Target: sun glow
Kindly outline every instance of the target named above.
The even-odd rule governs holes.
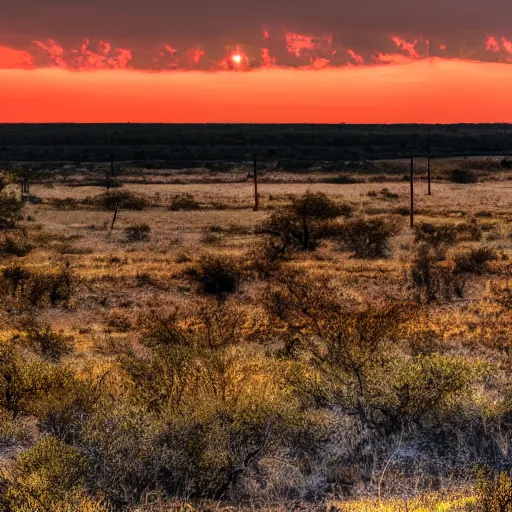
[[[232,61],[236,64],[238,65],[241,64],[242,60],[242,56],[241,55],[237,53],[237,54],[232,55]]]

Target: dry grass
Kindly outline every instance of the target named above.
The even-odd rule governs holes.
[[[146,196],[151,205],[143,211],[119,211],[114,228],[110,228],[112,213],[82,203],[83,199],[104,193],[104,187],[83,186],[84,176],[74,175],[64,180],[58,177],[50,184],[32,184],[31,193],[43,199],[42,204],[25,204],[22,223],[34,249],[22,258],[0,255],[0,272],[17,260],[32,272],[47,271],[69,265],[77,279],[77,288],[68,308],[34,308],[30,312],[64,335],[73,337],[75,352],[63,360],[79,372],[99,375],[115,366],[115,356],[127,348],[143,353],[134,328],[141,314],[157,306],[163,309],[177,305],[182,312],[198,301],[197,290],[186,272],[205,255],[224,256],[237,259],[244,267],[253,256],[257,236],[253,232],[273,210],[286,203],[290,197],[307,191],[324,192],[336,201],[349,203],[357,216],[393,218],[402,223],[400,234],[392,238],[389,258],[358,259],[333,240],[326,240],[315,252],[297,253],[283,267],[298,270],[304,274],[333,281],[348,298],[362,304],[379,304],[387,300],[406,301],[411,299],[409,268],[416,245],[413,232],[408,229],[408,217],[396,213],[409,207],[409,184],[395,174],[363,174],[364,183],[342,185],[322,183],[329,174],[282,174],[268,172],[260,185],[261,211],[252,211],[252,184],[246,180],[246,169],[231,173],[201,173],[197,171],[146,171],[125,169],[120,180],[125,190]],[[468,279],[463,297],[416,306],[416,317],[407,325],[408,333],[434,332],[437,346],[427,348],[468,362],[484,374],[471,399],[491,418],[505,406],[500,390],[510,388],[508,351],[512,345],[510,305],[496,299],[498,290],[508,289],[512,273],[512,182],[510,174],[492,171],[484,180],[472,185],[458,185],[438,180],[433,185],[433,196],[426,196],[426,183],[419,180],[416,187],[416,221],[456,225],[476,219],[483,232],[482,241],[462,241],[449,249],[445,265],[449,266],[457,251],[486,246],[496,247],[499,258],[489,264],[489,271]],[[419,498],[322,502],[318,507],[301,502],[290,507],[294,509],[337,512],[460,512],[472,501],[466,494],[450,495],[427,494]],[[265,284],[258,276],[250,275],[242,283],[236,298],[241,307],[257,314]],[[0,343],[12,338],[19,330],[16,323],[22,312],[14,299],[7,297],[0,308]],[[218,504],[195,508],[162,500],[159,505],[141,506],[130,510],[174,511],[217,510]],[[191,194],[202,208],[192,211],[169,211],[169,198],[177,194]],[[147,224],[151,231],[151,239],[134,242],[127,240],[125,230],[128,226]],[[450,169],[469,165],[466,160],[436,162],[438,175],[444,175]],[[64,210],[54,208],[51,199],[68,197],[77,200],[76,208]],[[499,370],[491,376],[484,371],[490,365]],[[286,504],[268,510],[290,510]],[[382,468],[373,468],[373,480]],[[480,163],[475,160],[474,169],[480,169]],[[230,506],[224,510],[239,510]],[[423,161],[418,170],[424,171]]]

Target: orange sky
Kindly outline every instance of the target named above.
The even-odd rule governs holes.
[[[398,65],[328,68],[317,71],[288,68],[261,68],[247,72],[171,71],[152,73],[134,70],[72,71],[54,68],[0,70],[0,122],[183,122],[370,123],[393,123],[512,122],[512,65],[501,63],[488,63],[436,58],[419,60],[408,64]],[[14,60],[24,55],[12,55]]]

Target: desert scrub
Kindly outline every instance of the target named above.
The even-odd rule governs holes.
[[[132,242],[142,242],[150,240],[151,227],[146,223],[140,223],[138,224],[130,225],[125,228],[125,233],[127,241]]]
[[[432,243],[431,246],[428,242],[424,242],[419,245],[414,253],[410,270],[411,287],[414,292],[416,300],[429,304],[434,301],[440,299],[450,300],[455,296],[461,298],[463,297],[466,282],[463,276],[455,274],[450,266],[442,264],[442,260],[445,258],[446,250],[445,246],[439,242]]]
[[[87,198],[82,202],[86,205],[92,205],[107,210],[114,211],[117,204],[120,209],[129,210],[141,211],[145,209],[149,206],[149,201],[145,196],[126,191],[115,190],[111,192],[105,193],[91,198]]]
[[[223,256],[215,256],[207,255],[201,257],[198,263],[186,270],[187,276],[197,283],[201,292],[221,298],[238,291],[243,275],[240,265],[234,258]]]
[[[456,254],[453,259],[454,259],[455,267],[454,272],[457,274],[480,274],[490,271],[489,263],[498,260],[498,253],[494,248],[488,247],[482,247],[480,248],[474,249]]]
[[[308,191],[304,195],[294,198],[290,204],[280,208],[258,227],[257,233],[269,235],[273,241],[269,242],[269,246],[273,248],[275,253],[285,254],[294,250],[308,251],[315,250],[323,239],[333,237],[336,232],[336,226],[331,222],[341,216],[351,216],[352,208],[346,204],[338,204],[323,193],[312,193]]]
[[[32,251],[32,246],[25,231],[20,230],[9,232],[0,232],[0,254],[23,257]]]
[[[380,258],[389,255],[389,244],[390,238],[397,235],[401,229],[400,224],[394,220],[388,220],[380,218],[370,219],[361,218],[347,221],[339,228],[339,239],[342,244],[354,252],[356,257],[361,258]]]
[[[455,169],[449,172],[448,178],[452,183],[461,184],[473,184],[478,182],[478,178],[476,174],[472,171],[468,169]]]
[[[10,291],[12,298],[19,299],[22,304],[41,307],[48,306],[54,307],[58,306],[69,307],[77,283],[77,279],[69,265],[67,264],[59,269],[51,271],[34,271],[24,266],[17,264],[4,268],[1,275],[4,283]]]
[[[15,461],[12,473],[8,478],[0,478],[0,484],[3,488],[3,495],[0,499],[0,504],[7,510],[14,512],[24,512],[29,510],[33,512],[67,512],[73,510],[85,512],[107,512],[109,508],[105,504],[88,496],[82,488],[85,471],[85,459],[79,454],[77,450],[51,437],[43,439],[32,448],[20,454]]]
[[[49,201],[50,206],[56,210],[69,211],[78,209],[80,204],[78,200],[74,198],[70,197],[66,197],[64,198],[51,198]]]
[[[6,229],[15,227],[17,221],[22,208],[22,203],[13,192],[9,193],[4,192],[0,192],[0,229]]]
[[[170,199],[168,209],[172,211],[181,211],[179,210],[188,211],[199,210],[201,207],[200,203],[195,199],[193,195],[186,193],[173,196]]]
[[[67,336],[62,333],[54,332],[49,324],[40,323],[32,318],[28,318],[21,322],[20,328],[21,328],[23,342],[27,345],[34,351],[39,354],[48,361],[57,362],[64,356],[72,353],[74,346],[74,340],[72,336]]]

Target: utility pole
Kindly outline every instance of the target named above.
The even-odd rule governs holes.
[[[253,171],[254,185],[254,199],[255,203],[254,207],[254,211],[258,211],[259,207],[258,183],[257,164],[257,155],[258,154],[254,153],[254,167]]]
[[[414,158],[412,154],[411,153],[410,168],[410,228],[413,229],[414,227]]]
[[[431,196],[431,145],[431,135],[429,132],[428,139],[428,163],[427,167],[428,177],[428,195]]]

